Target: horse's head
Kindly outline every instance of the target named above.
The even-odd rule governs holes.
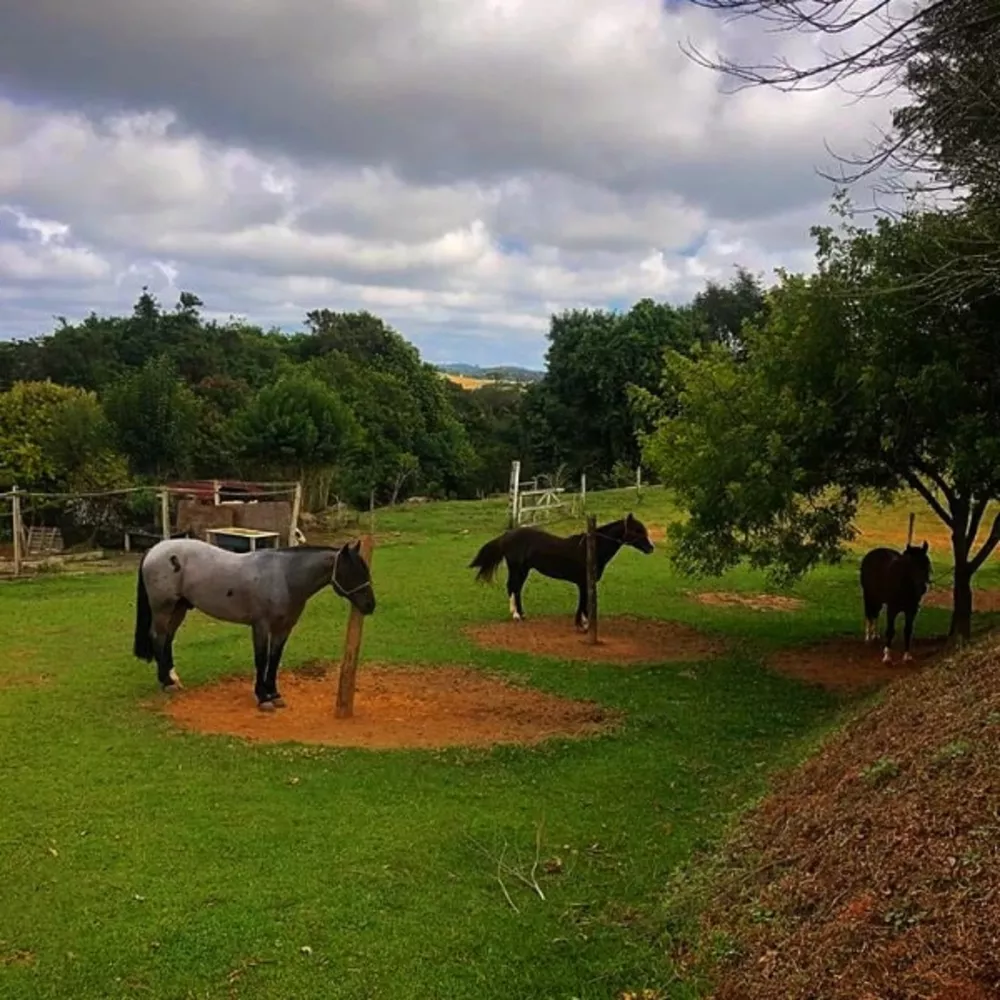
[[[654,546],[648,535],[646,527],[630,512],[624,520],[624,530],[622,538],[622,544],[630,546],[645,554],[651,554],[654,550]]]
[[[932,568],[928,553],[929,546],[926,539],[921,546],[908,545],[904,551],[904,555],[908,560],[913,568],[916,580],[921,586],[925,592],[930,582]]]
[[[346,544],[339,552],[336,559],[331,584],[335,592],[346,599],[363,615],[370,615],[375,611],[376,601],[371,581],[370,570],[360,552],[360,542]]]

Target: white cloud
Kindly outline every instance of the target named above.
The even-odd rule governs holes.
[[[691,37],[704,49],[753,54],[780,44],[801,53],[815,43],[797,36],[768,36],[752,20],[724,24],[698,8],[649,0],[415,0],[408,4],[347,0],[318,5],[302,0],[206,0],[179,10],[151,2],[34,0],[6,14],[0,56],[10,88],[0,107],[0,279],[9,284],[0,300],[0,335],[33,335],[50,327],[52,314],[129,308],[143,282],[168,299],[184,288],[198,293],[214,315],[240,314],[262,323],[297,324],[311,307],[366,308],[381,314],[433,356],[539,361],[550,311],[572,306],[622,304],[646,295],[683,301],[709,278],[726,280],[737,263],[769,275],[775,266],[810,267],[809,224],[823,221],[830,188],[814,169],[829,162],[824,139],[846,152],[860,149],[887,112],[884,103],[857,104],[836,90],[788,96],[764,89],[725,95],[720,78],[690,61],[677,44]]]

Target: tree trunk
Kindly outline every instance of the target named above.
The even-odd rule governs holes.
[[[969,564],[968,553],[968,543],[963,539],[952,538],[955,564],[953,586],[953,608],[949,636],[960,641],[968,640],[971,636],[972,611],[973,607],[971,583],[973,572]]]

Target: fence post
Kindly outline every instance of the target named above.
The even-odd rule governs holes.
[[[587,484],[587,476],[585,472],[581,473],[580,488],[580,492],[581,512],[585,512],[586,508]]]
[[[341,663],[335,709],[335,718],[353,718],[356,677],[363,631],[364,617],[352,604],[346,634],[344,655]],[[370,533],[362,536],[361,554],[371,570],[374,542],[374,538]]]
[[[213,500],[214,506],[220,506],[220,481],[216,479],[217,480],[213,480]]]
[[[913,540],[916,514],[912,511],[909,515],[909,523],[907,541],[907,548],[911,545]]]
[[[642,472],[641,465],[638,465],[636,469],[636,494],[638,499],[641,495],[642,479]]]
[[[169,491],[165,489],[160,492],[161,535],[163,540],[168,540],[170,537],[170,521],[169,498]]]
[[[289,548],[297,545],[297,529],[301,511],[302,497],[302,485],[299,480],[295,485],[293,499],[289,532],[288,543]]]
[[[597,528],[595,515],[587,515],[587,534],[586,545],[587,551],[586,568],[588,595],[587,605],[588,631],[589,644],[594,645],[598,642],[597,576],[596,569],[597,562],[596,553]]]
[[[14,575],[19,576],[21,571],[23,554],[22,549],[23,538],[22,529],[21,503],[18,488],[15,484],[12,488],[12,515],[13,541]]]
[[[521,464],[519,460],[512,460],[511,467],[509,493],[511,508],[510,512],[509,527],[513,528],[520,523],[519,502],[519,493]]]

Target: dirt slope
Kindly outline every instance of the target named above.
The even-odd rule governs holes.
[[[988,637],[960,655],[893,683],[880,703],[830,738],[817,756],[795,772],[745,822],[724,855],[703,929],[705,949],[730,956],[716,967],[713,1000],[983,1000],[1000,996],[1000,637]]]

